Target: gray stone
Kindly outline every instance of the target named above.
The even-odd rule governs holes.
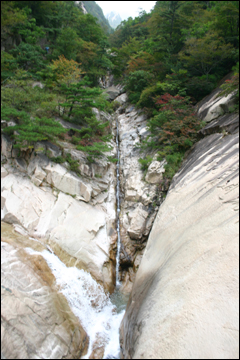
[[[39,166],[39,167],[44,169],[49,163],[49,160],[47,156],[43,154],[39,153],[40,154],[36,155],[33,153],[31,157],[30,161],[28,165],[27,170],[28,175],[32,176],[34,172],[37,167]]]
[[[103,91],[108,95],[108,99],[110,100],[114,100],[120,93],[121,91],[116,87],[114,86],[112,86],[108,88]]]
[[[18,170],[20,170],[22,172],[26,172],[27,168],[27,164],[25,160],[22,158],[16,158],[15,160],[15,164]]]
[[[3,129],[7,127],[8,125],[7,121],[5,120],[1,120],[1,129]]]
[[[76,176],[73,175],[67,172],[65,168],[58,164],[49,164],[45,169],[47,173],[47,177],[46,179],[47,183],[68,194],[74,195],[78,195],[84,198],[86,202],[89,202],[91,198],[92,189],[90,185],[85,183]]]
[[[139,204],[137,208],[132,212],[128,215],[131,221],[130,226],[128,229],[128,233],[131,239],[138,239],[142,238],[143,233],[145,229],[146,224],[146,220],[148,216],[148,212],[144,210],[142,204]]]
[[[165,168],[164,167],[166,163],[165,159],[161,162],[157,161],[153,161],[150,165],[147,172],[145,179],[148,182],[152,184],[155,184],[160,183],[163,177],[163,173],[165,172]]]
[[[31,179],[36,186],[40,186],[45,178],[46,178],[46,174],[47,175],[45,171],[38,165],[37,166],[35,170],[34,174],[31,178]]]
[[[2,271],[1,282],[1,312],[2,316],[1,329],[1,357],[9,359],[22,358],[28,359],[43,358],[50,358],[63,359],[67,357],[76,358],[80,358],[87,349],[87,335],[76,316],[72,312],[65,298],[57,290],[54,286],[53,276],[47,264],[40,254],[36,255],[30,255],[20,248],[18,243],[31,242],[28,239],[15,233],[10,229],[4,229],[10,225],[4,224],[3,233],[3,242],[1,242]]]
[[[32,84],[32,88],[35,88],[36,86],[42,89],[46,86],[42,83],[38,81],[39,82],[35,82]]]
[[[12,158],[15,158],[20,157],[20,150],[17,148],[13,148],[12,151]]]
[[[235,113],[228,113],[223,115],[212,121],[208,124],[202,129],[201,128],[200,133],[204,135],[208,135],[213,133],[226,131],[227,132],[233,134],[239,131],[239,114]]]
[[[125,93],[123,94],[122,94],[117,97],[116,97],[115,101],[119,102],[120,105],[124,105],[122,104],[126,103],[127,99],[127,94]]]
[[[8,175],[8,171],[3,167],[1,167],[1,178],[3,178]]]
[[[39,141],[34,144],[34,149],[36,153],[45,153],[47,147],[46,146],[46,142],[42,141]]]
[[[46,144],[46,148],[48,152],[48,154],[49,156],[54,158],[59,157],[62,155],[62,151],[61,150],[58,146],[51,143],[52,142],[47,141]]]
[[[1,164],[6,164],[7,163],[7,159],[1,152]]]
[[[2,139],[1,150],[2,154],[8,159],[11,158],[12,154],[12,146],[13,146],[12,142],[8,136],[6,135],[2,135]]]
[[[230,135],[224,137],[220,134],[213,134],[197,143],[174,178],[165,200],[161,206],[155,219],[136,277],[121,328],[122,358],[129,359],[170,359],[210,358],[239,359],[239,295],[238,291],[239,277],[238,273],[239,253],[239,153],[238,134]]]

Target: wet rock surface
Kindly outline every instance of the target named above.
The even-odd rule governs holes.
[[[18,150],[18,154],[15,154],[10,139],[2,135],[2,165],[1,169],[2,183],[2,220],[9,223],[21,225],[28,234],[34,237],[44,239],[45,242],[51,243],[59,257],[67,264],[75,265],[90,272],[95,279],[105,286],[106,290],[113,291],[115,274],[115,254],[113,249],[116,237],[115,221],[116,217],[115,176],[115,164],[109,162],[107,158],[98,160],[90,164],[88,163],[84,152],[76,150],[70,142],[60,140],[58,146],[47,141],[36,142],[34,149],[27,151]],[[68,163],[56,164],[47,157],[46,153],[52,158],[69,155],[78,165],[78,174],[70,170]],[[111,116],[95,109],[96,115],[102,122],[111,121]],[[115,145],[112,139],[110,144],[114,150],[107,155],[114,155]],[[68,123],[70,130],[74,128],[74,124]],[[119,93],[120,89],[115,89]]]
[[[47,358],[51,359],[78,358],[86,353],[88,344],[88,337],[75,315],[72,312],[65,298],[59,293],[55,285],[55,279],[45,260],[39,255],[30,256],[23,248],[29,246],[39,250],[44,249],[41,244],[32,241],[27,238],[17,234],[12,230],[11,225],[6,224],[2,224],[1,239],[1,329],[2,338],[1,345],[1,357],[10,359],[19,358],[31,359],[38,358],[42,359]]]
[[[120,206],[121,210],[120,215],[120,223],[121,245],[120,261],[121,279],[122,284],[121,291],[127,294],[131,291],[132,286],[149,233],[159,205],[162,200],[162,196],[159,190],[159,184],[164,170],[162,166],[159,172],[159,166],[155,167],[153,162],[154,169],[149,171],[149,182],[146,181],[138,159],[143,156],[138,146],[141,142],[148,134],[146,116],[139,111],[134,106],[125,104],[121,106],[116,112],[116,120],[118,121],[119,131],[120,155],[120,177],[121,189]]]

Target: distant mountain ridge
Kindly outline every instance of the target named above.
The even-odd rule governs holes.
[[[101,8],[95,1],[82,1],[83,4],[87,12],[97,18],[99,23],[107,33],[112,33],[113,31],[113,30],[108,21],[105,17]]]
[[[106,15],[106,17],[111,27],[115,29],[121,22],[122,20],[119,14],[112,11]]]

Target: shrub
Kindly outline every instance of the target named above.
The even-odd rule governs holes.
[[[72,159],[71,155],[69,152],[66,156],[66,160],[69,164],[70,166],[70,170],[77,173],[79,175],[81,175],[79,168],[79,162],[76,160]]]
[[[125,89],[128,93],[129,97],[129,101],[132,103],[136,103],[139,101],[141,94],[142,91],[150,84],[153,79],[153,75],[147,71],[142,70],[139,70],[132,72],[127,76],[126,77],[124,81],[125,87]]]
[[[49,158],[52,159],[50,160],[56,163],[60,164],[65,162],[65,160],[62,156],[56,156],[58,157],[53,157]]]
[[[148,127],[150,130],[151,134],[148,140],[143,144],[142,148],[148,147],[152,149],[158,149],[158,156],[157,160],[161,161],[166,158],[167,164],[165,165],[164,182],[169,184],[170,180],[178,169],[181,163],[185,153],[196,141],[198,136],[198,131],[201,127],[201,122],[195,115],[193,111],[193,107],[190,102],[188,97],[183,97],[178,95],[174,96],[167,93],[156,98],[156,105],[159,109],[158,113],[148,121]],[[149,156],[144,159],[139,159],[139,161],[142,165],[142,170],[146,170],[151,159]]]
[[[146,171],[148,168],[153,159],[152,157],[148,156],[145,157],[147,158],[142,158],[138,159],[138,160],[141,165],[141,170]]]

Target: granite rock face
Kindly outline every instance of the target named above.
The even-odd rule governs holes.
[[[120,170],[121,198],[120,227],[122,250],[120,256],[121,279],[122,283],[121,291],[129,294],[131,290],[134,280],[147,239],[149,233],[159,205],[162,200],[161,195],[158,191],[158,187],[164,170],[162,165],[160,173],[159,166],[154,167],[154,163],[159,165],[159,162],[153,161],[152,167],[155,169],[149,171],[149,177],[150,181],[147,182],[138,159],[143,156],[137,145],[148,135],[147,124],[147,117],[131,105],[123,104],[116,112],[115,118],[118,123],[120,150]],[[123,100],[127,100],[126,95]]]
[[[112,270],[109,264],[110,260],[110,248],[112,237],[108,236],[109,226],[111,227],[111,212],[107,216],[104,211],[76,199],[62,192],[53,194],[51,188],[45,187],[37,187],[26,177],[16,172],[15,174],[10,173],[2,178],[2,220],[8,223],[19,224],[33,237],[44,239],[55,249],[57,254],[68,264],[74,264],[78,267],[90,272],[94,278],[103,284],[107,290],[112,288]]]
[[[13,235],[10,224],[2,224],[1,261],[1,316],[1,358],[14,359],[33,359],[37,358],[60,359],[80,358],[87,351],[88,341],[88,337],[75,315],[72,312],[64,296],[58,292],[55,286],[55,279],[44,259],[39,255],[30,256],[23,248],[21,244],[30,245],[31,241],[20,235]],[[38,243],[34,246],[38,250],[42,250],[42,246]]]
[[[238,125],[235,114],[220,114],[208,124],[204,131],[213,126],[216,130],[221,129],[224,133],[216,133],[206,136],[195,145],[179,171],[174,177],[167,195],[157,214],[137,273],[124,318],[121,325],[121,337],[122,357],[128,359],[206,358],[239,359],[239,353],[239,203],[239,142]],[[202,119],[213,114],[211,101],[212,95],[208,97],[204,112]],[[229,128],[230,122],[234,127]]]

